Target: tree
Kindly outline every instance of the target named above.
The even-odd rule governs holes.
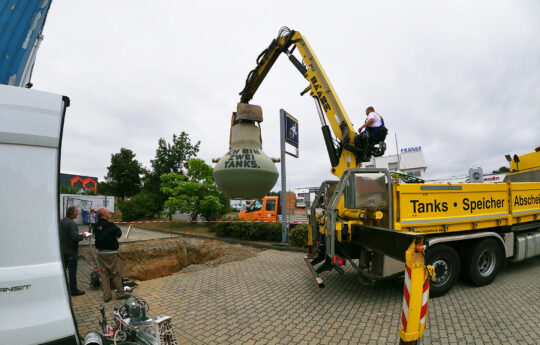
[[[187,162],[199,152],[200,140],[193,145],[187,133],[181,131],[180,135],[173,135],[172,143],[168,143],[164,138],[159,138],[155,159],[151,160],[152,170],[145,169],[143,178],[144,186],[144,190],[151,194],[155,200],[158,210],[162,210],[164,204],[168,197],[161,190],[161,181],[160,177],[164,174],[175,173],[183,175],[187,166]]]
[[[130,149],[121,148],[119,153],[111,155],[111,165],[107,168],[108,172],[105,178],[106,182],[108,183],[112,194],[123,198],[132,196],[141,191],[141,181],[142,165],[135,159],[135,155]]]
[[[79,194],[80,192],[80,188],[69,186],[60,186],[59,190],[60,192],[60,194]]]
[[[188,161],[188,165],[186,175],[175,173],[165,174],[161,176],[162,185],[161,189],[165,194],[169,196],[164,205],[169,216],[179,211],[190,215],[192,221],[195,221],[200,214],[208,220],[218,215],[225,205],[220,202],[220,194],[217,187],[214,183],[212,175],[213,168],[206,164],[203,160],[193,158]]]
[[[95,195],[96,191],[95,190],[79,188],[75,187],[67,186],[64,185],[59,187],[60,194],[67,194],[86,195]]]
[[[228,197],[218,188],[219,200],[222,205],[224,205],[224,206],[220,211],[220,215],[224,214],[225,213],[232,212],[232,209],[230,203],[230,198]]]
[[[158,146],[155,159],[150,161],[154,172],[158,176],[169,173],[177,173],[184,174],[188,161],[195,156],[199,152],[200,140],[193,146],[190,140],[188,134],[182,131],[178,137],[175,133],[173,136],[172,144],[166,142],[164,138],[160,138],[158,142]]]
[[[112,193],[110,183],[106,182],[98,182],[97,189],[97,194],[102,195],[112,195]]]
[[[510,169],[508,168],[509,167],[503,166],[496,170],[493,170],[492,174],[500,174],[508,172],[510,172]]]

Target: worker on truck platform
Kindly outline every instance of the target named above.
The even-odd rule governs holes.
[[[382,140],[386,137],[387,130],[384,124],[384,120],[375,110],[372,106],[366,107],[366,114],[367,118],[364,124],[358,129],[358,133],[360,133],[360,137],[363,142],[372,145]],[[365,130],[362,134],[363,128]]]

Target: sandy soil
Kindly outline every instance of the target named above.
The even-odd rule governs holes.
[[[256,256],[257,249],[247,247],[240,245],[233,245],[211,240],[180,238],[162,239],[131,243],[123,243],[118,251],[124,267],[124,277],[142,281],[167,276],[180,271],[185,272],[191,272],[228,262],[241,260]],[[93,263],[94,259],[90,248],[81,248],[80,254]]]

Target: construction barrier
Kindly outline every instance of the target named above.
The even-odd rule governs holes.
[[[405,254],[405,271],[403,297],[401,317],[399,329],[400,344],[416,344],[418,339],[422,338],[426,325],[426,320],[428,311],[429,293],[429,282],[434,273],[434,266],[426,266],[423,249],[416,251],[416,242],[412,242]]]
[[[280,221],[266,221],[244,220],[228,220],[206,221],[199,220],[195,221],[182,221],[176,220],[172,221],[167,220],[163,221],[139,221],[119,222],[115,222],[115,224],[132,224],[155,223],[167,223],[172,222],[195,223],[279,223],[283,223]],[[308,222],[292,221],[287,221],[287,224],[308,224]]]
[[[138,221],[120,222],[113,222],[116,224],[131,224],[148,223],[163,223],[172,222],[167,220],[168,221]]]
[[[193,223],[224,223],[281,223],[281,221],[265,221],[243,220],[232,220],[210,221],[203,221],[199,220],[195,221],[182,221],[176,220],[172,221],[168,220],[162,220],[160,221],[139,221],[119,222],[115,222],[115,224],[129,224],[129,226],[125,238],[127,239],[132,229],[134,224],[157,223],[168,223],[172,222]],[[287,224],[308,224],[307,222],[289,221],[288,220]]]

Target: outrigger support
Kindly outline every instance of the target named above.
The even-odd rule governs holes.
[[[400,345],[417,344],[417,340],[422,337],[426,324],[428,307],[430,279],[434,276],[434,267],[425,265],[424,247],[422,238],[416,238],[410,245],[405,254],[405,274],[404,283],[403,302],[399,329]]]
[[[316,210],[312,206],[310,218],[308,236],[308,244],[311,250],[309,254],[315,254],[304,259],[315,281],[319,287],[324,287],[324,282],[317,275],[323,271],[334,269],[342,274],[341,263],[336,264],[335,259],[343,252],[338,245],[338,230],[336,224],[340,223],[341,237],[344,229],[351,230],[348,240],[360,247],[376,252],[405,263],[405,274],[402,311],[399,316],[400,324],[398,333],[400,340],[400,344],[415,344],[423,335],[427,319],[430,280],[434,275],[434,267],[425,265],[425,234],[401,229],[397,230],[392,228],[395,214],[393,214],[393,198],[388,199],[388,212],[386,223],[374,225],[364,218],[354,219],[340,218],[339,209],[344,210],[346,188],[353,188],[353,196],[356,191],[351,182],[351,175],[357,174],[361,176],[370,173],[386,174],[386,181],[391,181],[390,173],[384,169],[357,169],[351,168],[344,173],[339,182],[331,181],[324,181],[315,199],[315,203],[319,203],[322,192],[332,197],[325,199],[326,212],[319,220],[316,216]],[[362,269],[345,255],[343,262],[350,262],[353,267],[362,273]],[[387,183],[386,195],[392,195],[391,185]]]
[[[304,256],[304,260],[315,282],[319,288],[324,288],[325,286],[325,284],[323,280],[318,275],[316,271],[310,261],[308,256]]]

